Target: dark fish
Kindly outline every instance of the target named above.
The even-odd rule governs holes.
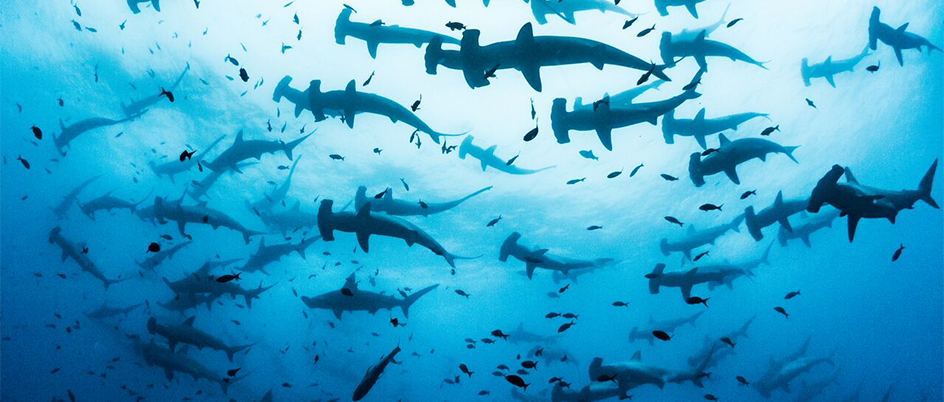
[[[750,190],[752,191],[747,191],[741,194],[740,199],[743,200],[751,196],[752,195],[756,195],[756,190]]]
[[[184,162],[186,160],[190,160],[191,158],[195,153],[195,151],[188,152],[187,150],[183,150],[179,157],[180,162]]]
[[[353,291],[349,288],[345,287],[341,289],[341,293],[346,296],[353,296]]]
[[[568,284],[563,287],[559,289],[558,293],[563,293],[567,290],[569,289],[570,284]]]
[[[30,169],[30,163],[25,159],[18,155],[17,160],[20,161],[23,166],[28,170]]]
[[[814,102],[808,98],[805,98],[807,105],[815,109],[818,109]]]
[[[742,386],[748,386],[750,385],[748,381],[742,376],[737,376],[736,379]]]
[[[678,178],[667,174],[661,174],[661,177],[667,181],[675,181],[679,180]]]
[[[655,30],[656,26],[655,23],[652,27],[644,29],[637,34],[637,37],[643,37]]]
[[[499,217],[493,219],[487,223],[486,227],[491,227],[496,225],[502,218],[501,214]]]
[[[712,394],[705,394],[704,397],[705,400],[716,402],[718,401],[718,398]],[[730,27],[730,24],[729,25]]]
[[[77,15],[81,17],[82,15],[81,9],[76,5],[72,5],[74,6],[74,9]]]
[[[227,55],[224,60],[229,62],[235,66],[239,66],[239,64],[238,60],[232,57],[228,54]]]
[[[621,173],[622,175],[623,170],[619,170],[621,171],[615,171],[608,174],[607,177],[608,179],[612,179],[618,177]]]
[[[801,294],[799,289],[796,291],[792,291],[785,295],[784,299],[787,300],[791,299]]]
[[[739,22],[743,20],[743,18],[736,18],[729,22],[726,26],[727,28],[731,28],[732,27]]]
[[[300,22],[299,18],[296,12],[293,17],[293,22],[297,24],[301,23]]]
[[[706,256],[709,254],[709,251],[705,251],[697,255],[693,258],[693,261],[697,261]]]
[[[31,128],[33,134],[38,140],[42,140],[43,135],[42,130],[38,127],[34,125]]]
[[[161,245],[155,242],[151,242],[153,243],[150,243],[147,249],[146,253],[149,252],[158,253],[161,249]]]
[[[173,103],[175,99],[173,93],[169,91],[165,90],[162,86],[160,95],[158,96],[165,96],[172,103]]]
[[[539,363],[534,361],[528,360],[521,362],[521,366],[526,369],[532,369],[537,370],[537,364]]]
[[[559,333],[561,333],[567,330],[575,324],[574,320],[570,322],[564,324],[559,327],[557,331]]]
[[[484,78],[486,79],[490,78],[494,78],[496,77],[495,72],[499,69],[500,65],[501,64],[496,64],[496,65],[489,69],[485,71]]]
[[[491,335],[497,338],[501,338],[507,341],[508,335],[503,333],[500,329],[498,329],[491,331]]]
[[[520,155],[520,153],[518,154],[506,161],[506,166],[509,166],[513,164]]]
[[[722,208],[724,204],[719,205],[709,204],[711,203],[707,203],[700,206],[699,209],[703,211],[708,211],[715,210],[722,211]]]
[[[373,153],[380,155],[383,150],[380,148],[375,148],[377,147],[373,148]]]
[[[870,65],[866,67],[866,71],[873,73],[877,72],[880,68],[880,60],[879,63],[874,65]]]
[[[231,369],[227,371],[227,375],[230,377],[234,377],[241,369],[242,368],[238,368],[234,369]]]
[[[680,227],[684,226],[684,223],[680,222],[677,218],[670,216],[665,216],[664,219],[669,222],[674,224],[678,224]]]
[[[694,296],[690,297],[685,300],[687,304],[691,305],[702,304],[706,307],[708,307],[707,302],[711,298],[702,298],[697,296]]]
[[[536,110],[535,110],[533,98],[530,99],[531,111],[531,116],[532,120],[534,120],[536,115]]]
[[[774,308],[775,311],[785,316],[785,318],[789,318],[789,314],[787,313],[783,307],[778,306]]]
[[[127,19],[123,21],[119,26],[120,30],[124,30],[126,25]]]
[[[616,381],[617,375],[613,374],[614,375],[605,375],[605,374],[598,377],[597,377],[596,381],[599,382],[605,382],[610,381],[616,383]]]
[[[363,82],[362,86],[366,86],[365,87],[370,84],[375,74],[375,71],[372,71],[371,75]]]
[[[400,180],[404,187],[406,191],[408,191],[410,190],[409,186],[406,181],[402,178],[400,178]]]
[[[626,20],[623,25],[622,28],[624,30],[632,26],[638,19],[638,17],[636,17],[631,20]]]
[[[592,225],[588,227],[587,228],[588,231],[592,231],[599,230],[603,228],[603,226],[599,225]]]
[[[422,94],[420,94],[419,99],[413,102],[413,104],[411,105],[411,109],[414,113],[415,112],[418,110],[422,100]]]
[[[587,159],[595,160],[599,160],[600,159],[596,156],[595,156],[592,150],[582,150],[578,152],[581,156]]]
[[[612,306],[621,307],[628,307],[630,303],[621,301],[617,301],[612,303]]]
[[[245,68],[240,68],[239,75],[239,76],[243,81],[244,82],[248,82],[249,78],[248,72],[247,72]]]
[[[385,196],[389,189],[385,189],[385,190],[379,193],[374,196],[375,199],[380,199],[384,197]]]
[[[237,281],[241,279],[240,275],[242,274],[240,273],[236,273],[235,275],[227,274],[228,275],[223,275],[216,279],[216,282],[220,283],[224,283],[229,282],[234,280],[238,280]]]
[[[396,318],[392,318],[391,317],[390,322],[393,327],[398,327],[399,325],[399,320]]]
[[[509,375],[505,376],[506,381],[513,385],[523,389],[526,393],[527,388],[530,384],[524,382],[524,380],[520,377],[516,375]]]
[[[551,319],[554,318],[561,316],[561,313],[551,312],[547,314],[546,313],[545,318]]]
[[[717,152],[721,149],[717,148],[709,148],[707,149],[701,153],[701,156],[707,156],[715,152]]]
[[[637,81],[637,86],[642,84],[648,81],[653,73],[655,68],[655,64],[652,64],[651,68],[642,75]]]
[[[456,289],[455,292],[457,294],[464,297],[469,298],[471,295],[466,292],[465,291],[460,289]]]
[[[779,124],[775,126],[773,126],[765,128],[761,133],[762,136],[768,136],[774,132],[775,131],[780,132]]]
[[[579,316],[573,313],[566,313],[562,315],[563,318],[570,319],[578,319],[579,317]]]
[[[459,367],[462,372],[466,374],[471,378],[472,374],[474,374],[474,372],[470,371],[466,364],[460,364]]]
[[[900,257],[905,248],[902,243],[899,248],[895,251],[892,257],[892,262],[893,262],[897,261]]]
[[[534,139],[538,134],[539,130],[537,124],[534,129],[530,130],[523,138],[524,142],[528,142]]]
[[[329,157],[333,160],[337,160],[344,161],[345,159],[346,158],[338,154],[330,154]]]
[[[735,348],[736,345],[735,344],[729,337],[723,337],[719,339],[724,343],[727,344],[733,348]]]
[[[637,172],[643,167],[644,167],[644,164],[641,163],[641,164],[637,166],[631,171],[630,176],[630,177],[634,177]]]
[[[428,204],[421,200],[419,200],[418,203],[422,209],[428,209]]]
[[[59,106],[62,107],[64,106],[64,101],[62,97],[60,96],[57,101]]]
[[[74,20],[72,20],[73,25],[76,30],[81,32],[82,30],[82,28],[80,24]]]
[[[667,341],[671,339],[671,336],[666,333],[666,332],[659,330],[654,330],[656,331],[652,331],[653,336],[663,341]]]
[[[576,184],[582,182],[586,180],[586,177],[578,179],[573,179],[566,182],[567,185],[571,185]]]
[[[444,25],[452,31],[461,30],[467,29],[466,28],[466,26],[460,22],[454,22],[450,21]]]

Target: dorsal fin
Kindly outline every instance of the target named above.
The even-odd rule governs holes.
[[[518,33],[515,41],[516,47],[521,46],[530,47],[534,45],[535,41],[533,31],[533,25],[529,22],[522,26]]]
[[[486,149],[485,152],[489,154],[494,154],[495,150],[497,149],[497,145],[493,145]]]
[[[357,213],[357,217],[360,218],[365,219],[369,217],[370,213],[371,206],[369,202],[367,203],[366,203],[359,209]]]
[[[824,61],[824,65],[831,65],[832,61],[832,56],[830,56]]]
[[[693,234],[695,231],[695,226],[691,224],[689,224],[687,231],[688,234]]]
[[[704,42],[706,37],[707,31],[708,30],[703,30],[696,36],[695,41],[696,43],[700,42]]]
[[[719,134],[719,139],[720,143],[719,147],[723,147],[722,148],[730,144],[732,142],[723,134]]]
[[[903,34],[906,30],[909,24],[908,22],[905,23],[896,29],[896,30],[899,34]]]
[[[846,181],[849,183],[855,184],[859,184],[859,183],[851,171],[847,166],[845,169],[845,173]]]
[[[345,280],[345,283],[343,287],[344,288],[352,290],[352,291],[357,290],[357,285],[355,273],[352,272]]]
[[[183,325],[192,327],[195,320],[196,316],[192,316],[185,320],[183,324]]]
[[[704,121],[706,109],[702,108],[696,115],[694,119],[696,123],[700,124]]]
[[[641,361],[641,351],[636,351],[633,355],[631,359],[631,361]]]
[[[63,122],[62,118],[59,118],[59,121],[60,129],[64,130],[66,127]]]
[[[775,206],[779,206],[778,207],[783,205],[783,198],[782,191],[779,191],[774,203]]]
[[[348,94],[352,94],[356,92],[356,84],[354,80],[352,80],[354,79],[350,80],[345,89],[345,93]]]
[[[243,130],[239,130],[239,131],[236,136],[234,143],[239,143],[243,141],[244,141],[243,134],[244,136],[244,134]]]
[[[393,189],[388,187],[385,192],[383,198],[386,201],[392,201],[393,199]]]
[[[692,276],[696,274],[698,269],[697,266],[696,268],[692,268],[692,269],[685,273],[685,276]]]

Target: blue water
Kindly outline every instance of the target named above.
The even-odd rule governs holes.
[[[944,148],[944,88],[941,52],[905,50],[903,67],[883,42],[851,71],[835,75],[836,89],[820,78],[805,86],[799,74],[801,60],[845,59],[859,54],[867,43],[869,14],[878,5],[884,23],[944,44],[944,5],[936,1],[822,2],[732,1],[725,20],[744,19],[709,35],[765,63],[768,69],[714,57],[696,90],[703,95],[676,108],[674,117],[691,119],[704,107],[708,118],[743,112],[769,113],[724,133],[729,139],[758,138],[764,127],[780,125],[766,140],[796,147],[797,164],[780,153],[739,165],[740,186],[719,173],[695,188],[688,174],[689,154],[703,151],[691,137],[665,144],[660,124],[643,123],[613,130],[613,152],[605,149],[592,131],[571,131],[571,143],[559,144],[552,133],[550,110],[554,98],[594,100],[635,87],[644,71],[608,65],[601,71],[588,64],[542,67],[539,93],[514,69],[498,69],[489,86],[471,90],[461,72],[440,66],[437,75],[426,74],[423,47],[382,44],[374,60],[361,40],[334,41],[335,20],[344,6],[337,0],[280,2],[164,0],[160,12],[143,2],[135,15],[124,2],[4,2],[0,19],[2,167],[0,396],[4,401],[69,400],[88,401],[259,400],[271,389],[274,401],[350,399],[366,370],[399,344],[402,350],[364,400],[510,400],[514,385],[492,373],[500,363],[518,371],[523,360],[538,359],[538,368],[523,375],[528,400],[551,400],[550,377],[562,377],[572,388],[616,385],[587,375],[592,359],[621,363],[640,350],[643,362],[674,372],[689,369],[688,357],[756,316],[747,332],[699,388],[690,383],[630,388],[634,400],[764,400],[756,387],[773,359],[783,359],[810,337],[808,356],[833,358],[790,381],[791,395],[777,389],[770,400],[795,401],[805,386],[837,375],[817,400],[881,400],[940,401],[944,380],[944,254],[941,211],[920,200],[895,220],[864,219],[850,244],[844,216],[811,236],[812,249],[795,240],[781,247],[776,222],[755,242],[744,225],[692,253],[710,252],[697,262],[659,252],[660,238],[682,238],[691,225],[701,230],[733,221],[750,205],[759,210],[772,204],[779,190],[789,199],[805,199],[833,163],[849,167],[862,184],[889,189],[913,189]],[[248,289],[273,285],[248,307],[243,298],[224,297],[181,314],[159,306],[176,296],[163,281],[190,277],[206,260],[246,259],[258,249],[260,234],[247,245],[237,231],[190,222],[185,229],[194,242],[151,272],[138,268],[153,241],[166,250],[184,240],[174,221],[163,225],[140,214],[159,197],[170,201],[205,186],[205,196],[184,196],[184,205],[203,203],[264,234],[266,245],[300,241],[320,234],[315,220],[285,234],[264,225],[261,215],[298,208],[314,216],[322,200],[335,199],[334,212],[355,212],[348,203],[362,184],[370,197],[390,187],[394,198],[427,203],[457,199],[489,185],[493,188],[440,215],[405,217],[458,256],[455,269],[424,247],[374,234],[365,254],[352,233],[336,232],[334,242],[316,241],[302,258],[295,252],[232,283]],[[659,36],[716,22],[728,4],[722,0],[699,2],[697,20],[680,6],[661,17],[650,1],[624,1],[619,5],[640,18],[624,31],[625,15],[584,10],[572,25],[553,15],[538,25],[527,2],[460,0],[454,9],[441,0],[420,0],[408,7],[395,0],[346,0],[356,11],[352,21],[420,28],[460,38],[444,24],[454,20],[481,31],[481,44],[513,40],[524,23],[532,22],[535,34],[590,38],[660,64]],[[296,118],[290,101],[272,102],[276,84],[287,74],[297,90],[321,79],[322,91],[341,90],[353,78],[357,91],[382,95],[407,108],[423,94],[417,115],[437,131],[472,135],[478,147],[497,145],[496,156],[524,168],[557,167],[531,175],[509,175],[446,152],[423,132],[418,147],[408,124],[360,113],[352,130],[334,116],[318,123],[307,109]],[[154,175],[147,163],[175,162],[183,150],[203,151],[215,138],[226,136],[202,161],[209,162],[232,145],[240,129],[247,139],[291,141],[314,132],[292,152],[298,162],[288,195],[270,211],[247,208],[284,181],[292,163],[281,150],[201,185],[211,169],[194,166],[171,180]],[[147,319],[174,326],[195,315],[194,326],[232,345],[255,344],[229,362],[223,352],[191,347],[182,353],[222,379],[230,369],[241,368],[224,397],[220,385],[177,372],[172,380],[140,354],[140,344],[164,347],[167,339],[147,332]],[[772,243],[769,261],[729,288],[697,285],[692,294],[710,299],[708,306],[687,304],[672,287],[650,295],[647,275],[658,262],[670,272],[759,258]],[[399,290],[441,285],[413,305],[407,319],[400,310],[345,313],[340,321],[328,310],[311,309],[299,299],[339,290],[355,272],[359,289],[401,298]],[[520,260],[498,261],[499,246],[514,231],[528,248],[577,259],[614,258],[615,262],[575,279],[554,280],[550,271],[539,268],[530,281]],[[90,117],[123,118],[122,103],[153,96],[170,87],[189,63],[172,103],[161,97],[138,119],[82,133],[62,156],[52,142],[61,127]],[[69,243],[86,243],[89,258],[107,277],[127,279],[107,289],[48,240],[55,226]],[[673,79],[635,100],[648,103],[677,95],[699,69],[691,56],[665,72]],[[696,324],[669,331],[670,341],[627,341],[631,328],[702,312]],[[106,193],[141,206],[85,216],[79,206]],[[560,325],[575,322],[551,342],[494,339],[493,329],[557,336]],[[102,306],[123,307],[145,302],[127,315],[95,320],[85,315]],[[79,183],[97,176],[59,218],[52,210]],[[803,212],[789,218],[795,227],[817,216]],[[237,273],[241,262],[214,270],[214,276]],[[575,320],[544,317],[550,312],[578,314]],[[934,183],[931,198],[944,201],[941,183]],[[521,139],[536,123],[540,131],[532,142]],[[721,211],[699,211],[704,203],[724,204]],[[528,358],[528,350],[544,347],[544,356]],[[599,160],[581,157],[580,150],[592,150]],[[685,227],[665,222],[664,216],[675,216]],[[899,245],[906,247],[896,262],[890,260]],[[446,145],[460,145],[462,138],[446,137]],[[40,141],[30,130],[35,124],[44,134]]]

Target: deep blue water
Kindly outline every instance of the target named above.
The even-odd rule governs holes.
[[[364,400],[443,401],[510,400],[517,387],[493,372],[511,375],[528,359],[540,362],[525,372],[526,400],[552,400],[551,377],[562,377],[571,392],[589,385],[614,388],[623,381],[634,400],[761,400],[765,373],[810,338],[806,358],[832,357],[786,382],[793,391],[775,390],[769,400],[798,401],[819,382],[835,379],[813,395],[820,401],[939,401],[944,393],[944,256],[941,211],[920,200],[890,220],[863,218],[850,244],[845,216],[811,235],[811,249],[796,239],[781,247],[775,222],[755,242],[744,223],[691,253],[700,260],[660,252],[660,241],[739,220],[749,206],[758,211],[773,204],[778,192],[802,205],[833,164],[848,167],[863,186],[912,191],[944,149],[944,88],[941,52],[905,50],[901,67],[891,47],[881,41],[849,72],[836,74],[834,88],[821,77],[804,86],[800,64],[854,58],[868,43],[872,6],[881,7],[881,22],[944,45],[941,2],[732,1],[719,27],[707,37],[742,50],[767,68],[711,56],[701,81],[685,88],[699,68],[693,56],[664,71],[672,80],[642,94],[635,102],[656,102],[694,90],[702,95],[673,108],[675,119],[693,119],[702,107],[708,119],[744,112],[767,113],[722,133],[731,140],[762,138],[795,149],[796,164],[782,153],[740,164],[738,186],[720,172],[696,188],[689,172],[690,155],[704,151],[692,137],[663,138],[664,118],[612,130],[612,152],[590,131],[570,131],[570,143],[557,143],[551,111],[554,98],[590,102],[659,80],[655,73],[639,86],[650,62],[661,65],[660,36],[716,23],[729,5],[723,0],[699,2],[697,20],[681,6],[661,17],[651,1],[621,1],[620,6],[639,19],[612,12],[582,11],[571,25],[555,14],[539,25],[528,2],[460,0],[454,9],[443,1],[349,0],[352,21],[419,28],[460,39],[445,23],[457,21],[480,32],[481,45],[514,40],[523,24],[532,23],[534,35],[593,39],[584,60],[604,53],[602,42],[642,59],[642,69],[584,64],[543,67],[539,92],[514,67],[533,61],[520,49],[469,74],[478,83],[496,66],[490,85],[472,90],[461,72],[441,65],[435,75],[426,72],[427,46],[381,44],[374,59],[361,39],[336,43],[334,30],[343,2],[301,0],[280,2],[164,0],[160,12],[144,2],[138,15],[122,2],[4,2],[0,19],[0,128],[2,132],[0,394],[4,401],[259,400],[271,389],[274,401],[350,399],[367,370],[398,345],[402,349]],[[310,240],[330,224],[315,217],[323,200],[332,199],[334,212],[355,214],[354,195],[362,184],[369,200],[385,190],[414,209],[493,187],[450,210],[428,216],[402,216],[458,256],[454,267],[421,245],[374,234],[365,253],[353,233],[334,231],[334,241],[315,241],[302,256],[294,252],[231,283],[246,289],[272,285],[248,306],[244,298],[221,297],[180,314],[160,306],[178,296],[163,282],[191,278],[213,285],[221,275],[238,273],[265,237],[266,246]],[[468,138],[444,137],[444,146],[402,121],[360,113],[351,128],[330,112],[324,121],[284,99],[274,103],[272,94],[285,75],[298,91],[321,79],[321,91],[342,91],[352,79],[358,93],[375,93],[407,108],[423,95],[415,114],[436,131],[473,136],[476,147],[497,146],[498,167],[554,168],[529,175],[504,174],[453,148]],[[195,315],[193,326],[231,345],[254,344],[228,361],[224,352],[190,347],[169,359],[196,361],[221,379],[237,367],[225,397],[220,385],[177,372],[170,381],[153,354],[168,347],[166,337],[148,332],[148,318],[173,327]],[[734,353],[714,361],[704,384],[638,384],[639,377],[602,378],[588,375],[592,361],[628,362],[638,350],[662,382],[691,367],[688,360],[706,345],[733,348],[719,340],[754,317],[745,336],[732,339]],[[728,286],[695,285],[692,295],[710,299],[706,305],[686,303],[674,287],[650,295],[653,266],[664,262],[669,273],[758,259],[770,248],[768,260]],[[436,283],[439,287],[417,300],[406,318],[400,309],[335,314],[306,306],[301,299],[331,292],[344,304],[374,292],[397,298]],[[186,241],[172,218],[182,210],[176,203],[184,193],[182,206],[217,210],[252,231],[248,245],[237,230],[209,227],[225,218],[199,211],[184,231],[193,241],[152,271],[140,268],[152,241],[165,250]],[[546,268],[562,257],[584,260],[615,259],[577,278],[558,278],[539,267],[529,281],[522,260],[498,261],[500,245],[515,231],[530,253],[521,259]],[[82,133],[59,153],[55,141],[65,127],[89,118],[123,119],[122,104],[155,96],[170,88],[175,102],[159,96],[135,119]],[[245,140],[269,140],[275,151],[234,166],[213,163],[243,131]],[[666,330],[671,340],[628,341],[631,330],[650,335],[648,323],[699,314],[695,325]],[[176,163],[185,149],[198,153],[173,181],[156,175],[148,164]],[[137,207],[83,214],[82,207],[108,193]],[[108,287],[62,253],[62,244],[118,282]],[[285,201],[251,207],[284,182],[294,161],[298,161]],[[277,229],[262,218],[292,211],[296,201],[304,219]],[[97,319],[87,316],[100,307],[125,307],[146,302],[126,315]],[[828,205],[818,213],[801,212],[789,217],[793,229],[837,210]],[[626,108],[613,98],[584,113],[596,118]],[[240,260],[211,271],[213,278],[192,275],[205,261]],[[287,158],[280,145],[310,134]],[[98,175],[69,202],[60,204],[77,185]],[[155,218],[155,197],[161,200],[167,223]],[[941,183],[933,184],[929,197],[942,202]],[[577,314],[577,319],[545,318],[549,312]],[[549,338],[529,342],[518,328]],[[709,159],[735,154],[723,144]],[[864,202],[887,206],[891,198],[878,196]],[[337,294],[353,272],[356,286]],[[719,135],[711,134],[706,146],[719,148]],[[531,142],[522,139],[536,124],[539,130]],[[721,210],[700,211],[702,204],[723,205]],[[580,2],[549,0],[553,8]]]

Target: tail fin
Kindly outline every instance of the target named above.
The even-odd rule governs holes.
[[[870,16],[868,32],[869,34],[869,47],[873,50],[877,49],[877,38],[876,34],[879,28],[880,20],[880,16],[881,10],[876,6],[874,6]]]
[[[939,159],[935,159],[935,160],[919,183],[918,190],[920,199],[936,209],[941,209],[937,203],[931,196],[931,191],[934,177]]]
[[[290,75],[286,75],[283,79],[279,81],[273,93],[273,101],[280,102],[285,95],[286,91],[289,87],[289,85],[293,79]]]
[[[409,309],[419,298],[437,288],[440,284],[436,284],[419,290],[409,295],[402,301],[401,308],[403,312],[405,318],[409,318]]]
[[[662,263],[658,263],[655,267],[651,274],[653,277],[649,279],[649,288],[650,294],[658,294],[660,289],[661,281],[661,276],[663,275],[666,265]]]
[[[795,157],[793,156],[793,152],[800,146],[786,146],[788,147],[783,147],[784,149],[784,153],[792,160],[796,163],[799,163]]]
[[[442,37],[436,35],[429,41],[424,58],[425,62],[426,72],[431,75],[436,75],[438,66],[440,62],[444,57],[445,53],[442,48],[443,42]]]
[[[112,284],[114,284],[122,282],[129,279],[131,277],[125,277],[127,278],[115,279],[102,279],[103,284],[106,291],[107,291]]]
[[[235,347],[230,348],[226,350],[227,356],[230,362],[233,362],[233,358],[234,354],[238,352],[248,348],[255,345],[255,343],[251,343],[253,344],[240,345]]]
[[[674,108],[663,115],[662,124],[662,130],[663,134],[666,144],[674,144],[674,125],[675,121],[674,114]]]
[[[288,143],[283,143],[283,149],[287,157],[291,160],[293,160],[293,149],[306,139],[314,134],[312,133],[290,142]]]
[[[260,294],[266,291],[274,286],[274,284],[266,287],[262,287],[262,282],[260,282],[259,287],[255,290],[250,290],[244,295],[247,307],[251,309],[251,303],[252,299],[260,298],[259,297]]]
[[[630,332],[629,336],[629,340],[631,343],[634,342],[638,333],[638,327],[636,327],[634,326]]]
[[[161,11],[160,6],[160,0],[151,0],[152,5],[156,11],[160,12]]]
[[[503,243],[500,249],[499,261],[506,262],[513,249],[518,245],[517,241],[521,238],[521,234],[518,232],[513,232]]]
[[[774,243],[772,242],[771,242],[766,249],[764,253],[760,259],[759,264],[770,265],[768,258],[769,258],[770,251]]]
[[[566,99],[562,98],[557,98],[553,100],[551,112],[552,130],[556,139],[559,144],[565,144],[570,142],[569,133],[569,128],[565,120],[567,119],[568,115],[566,108]]]

